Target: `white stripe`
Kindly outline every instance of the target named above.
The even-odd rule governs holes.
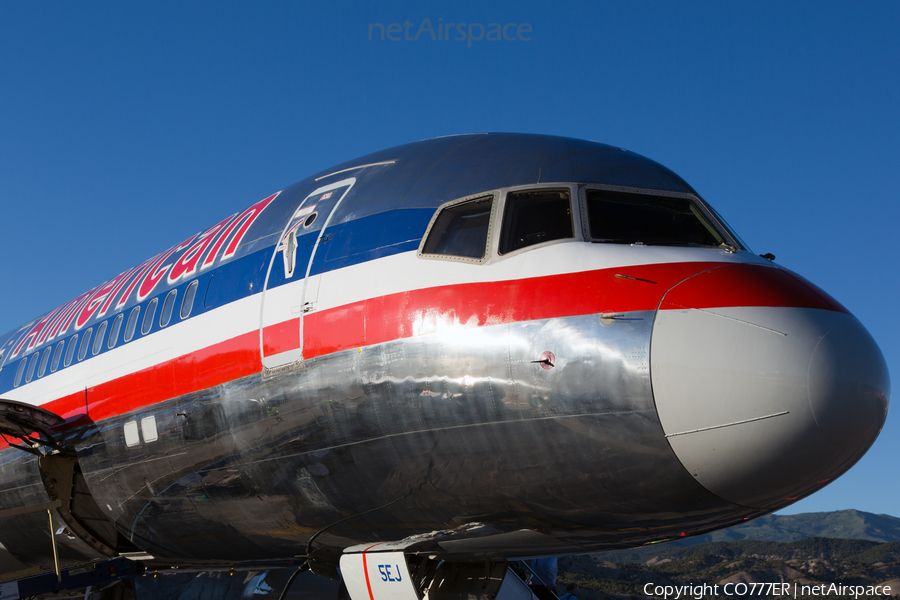
[[[418,289],[472,283],[506,281],[621,267],[690,262],[752,262],[752,255],[746,252],[730,253],[717,249],[593,244],[578,241],[567,241],[530,249],[480,265],[449,261],[418,258],[414,250],[312,276],[310,280],[321,279],[315,308],[316,312],[360,301]],[[3,393],[4,398],[39,405],[165,362],[259,329],[261,294],[256,294],[186,320],[97,356]],[[301,279],[266,293],[267,313],[275,315],[272,323],[298,316]],[[280,308],[268,313],[269,302]],[[18,368],[18,360],[5,368]]]
[[[414,250],[332,271],[323,274],[316,306],[317,311],[392,294],[433,287],[485,282],[507,281],[597,270],[659,264],[702,262],[723,262],[746,263],[751,256],[748,252],[732,253],[714,248],[678,248],[658,246],[638,246],[606,244],[595,244],[576,241],[550,244],[494,259],[489,263],[481,265],[450,261],[418,258]]]
[[[9,391],[3,394],[4,399],[20,401],[39,406],[57,399],[191,353],[246,333],[258,331],[258,322],[260,294],[256,294],[170,326],[153,334],[135,340],[111,350]]]

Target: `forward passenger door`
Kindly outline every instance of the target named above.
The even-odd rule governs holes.
[[[316,188],[299,203],[286,225],[269,266],[262,298],[260,337],[260,351],[264,368],[273,368],[303,359],[303,318],[305,314],[315,311],[321,275],[310,275],[310,270],[317,253],[323,251],[321,246],[328,241],[327,229],[334,213],[356,181],[354,177]]]

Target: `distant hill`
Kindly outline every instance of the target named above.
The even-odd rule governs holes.
[[[647,584],[662,585],[706,584],[723,586],[729,583],[790,583],[792,594],[796,583],[797,598],[819,598],[830,594],[809,592],[813,586],[848,585],[868,587],[890,585],[890,591],[875,594],[865,593],[860,597],[900,597],[900,542],[881,543],[858,539],[808,538],[787,543],[747,540],[696,544],[687,547],[659,546],[652,548],[656,555],[641,561],[632,560],[622,552],[621,560],[610,560],[610,554],[560,558],[558,584],[576,583],[583,589],[578,600],[621,600],[646,597]],[[730,594],[721,589],[717,593],[706,595],[723,597]],[[839,598],[845,594],[837,593],[829,596]]]
[[[728,541],[747,539],[782,542],[789,542],[812,537],[851,539],[859,539],[880,542],[900,542],[900,518],[887,515],[879,515],[850,509],[840,511],[791,515],[770,515],[724,530],[695,538],[703,542]]]
[[[791,515],[770,515],[733,527],[708,534],[662,544],[627,550],[614,551],[593,555],[600,559],[615,562],[642,562],[652,557],[684,547],[715,542],[727,542],[750,540],[787,543],[814,537],[865,540],[875,542],[900,542],[900,518],[887,515],[879,515],[851,509],[840,511]]]
[[[560,559],[558,583],[577,583],[583,588],[579,600],[624,600],[643,597],[646,583],[667,585],[691,583],[766,582],[789,582],[805,585],[837,583],[863,585],[892,584],[892,597],[900,596],[900,518],[851,510],[791,515],[771,515],[718,532],[651,546]],[[801,592],[798,597],[812,597]]]

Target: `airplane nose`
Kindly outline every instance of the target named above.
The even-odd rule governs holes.
[[[884,423],[889,405],[890,384],[886,363],[876,343],[860,322],[827,294],[793,273],[773,266],[727,265],[699,273],[668,290],[658,309],[651,340],[651,377],[654,399],[667,440],[683,465],[701,485],[725,500],[748,507],[774,510],[820,489],[852,466],[875,441]]]
[[[810,408],[818,426],[830,441],[845,447],[863,447],[867,449],[875,440],[882,427],[887,414],[889,382],[886,364],[882,355],[874,341],[858,320],[845,318],[833,323],[832,328],[819,342],[810,360],[808,379],[808,387]]]

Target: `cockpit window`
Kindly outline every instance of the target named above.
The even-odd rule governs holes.
[[[490,195],[450,205],[441,210],[430,229],[420,253],[479,261],[485,256],[487,241],[489,233],[494,196]]]
[[[626,244],[708,246],[718,246],[726,241],[690,199],[684,198],[627,193],[617,191],[590,189],[586,191],[587,216],[591,241]]]
[[[499,251],[501,255],[521,248],[548,241],[574,237],[572,219],[572,212],[568,190],[532,190],[534,191],[511,192],[507,195]]]

